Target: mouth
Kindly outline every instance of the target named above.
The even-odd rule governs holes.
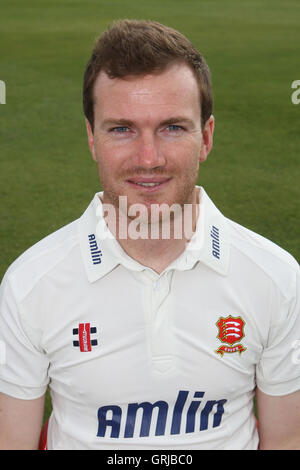
[[[127,179],[127,183],[131,185],[133,188],[148,192],[154,192],[159,190],[163,188],[168,184],[171,179],[171,178],[161,178],[155,177],[157,178],[151,177],[153,178],[138,177],[140,178],[135,178],[128,180]]]

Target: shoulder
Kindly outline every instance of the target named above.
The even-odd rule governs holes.
[[[272,282],[276,284],[283,294],[289,291],[291,286],[295,281],[298,274],[299,277],[299,265],[296,259],[287,251],[272,241],[257,233],[231,220],[227,219],[228,225],[230,229],[230,233],[232,252],[232,256],[236,255],[241,260],[243,260],[248,269],[253,270],[253,274],[260,272],[267,276]],[[241,261],[241,270],[243,265]]]
[[[39,241],[28,249],[15,260],[8,268],[3,279],[2,283],[9,282],[16,296],[17,300],[21,301],[38,282],[44,276],[52,270],[69,256],[71,250],[79,244],[78,235],[78,220],[76,220],[50,234]]]

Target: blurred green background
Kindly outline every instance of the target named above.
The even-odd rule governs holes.
[[[6,105],[0,105],[0,165],[1,211],[0,242],[1,246],[0,273],[1,278],[11,262],[27,248],[48,234],[78,217],[87,206],[96,191],[100,189],[96,168],[88,149],[81,99],[83,73],[95,39],[115,18],[153,19],[178,29],[185,34],[204,55],[211,69],[215,102],[214,113],[216,121],[214,147],[207,161],[200,167],[199,182],[222,211],[230,218],[270,239],[290,252],[299,260],[299,193],[300,105],[293,105],[291,83],[300,78],[299,46],[300,42],[300,4],[298,0],[258,0],[186,0],[182,2],[171,0],[126,1],[120,0],[2,0],[0,11],[0,79],[6,82]],[[49,415],[51,405],[48,395],[45,418]]]

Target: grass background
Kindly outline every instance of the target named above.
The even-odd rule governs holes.
[[[0,79],[6,82],[6,105],[0,105],[0,182],[1,200],[0,249],[0,277],[17,256],[41,238],[78,217],[86,207],[94,194],[100,188],[95,164],[89,154],[82,110],[81,97],[83,72],[95,38],[116,18],[154,19],[182,31],[205,56],[211,69],[215,102],[214,113],[216,121],[214,147],[207,161],[200,168],[199,181],[221,210],[230,218],[272,240],[290,252],[299,260],[299,181],[300,105],[293,105],[291,99],[291,83],[300,77],[299,47],[300,39],[300,5],[298,0],[230,0],[186,0],[182,2],[171,0],[124,1],[118,0],[2,0],[0,20]],[[47,395],[45,420],[52,409]]]

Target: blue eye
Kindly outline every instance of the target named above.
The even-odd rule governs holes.
[[[171,131],[179,131],[183,129],[181,126],[176,125],[172,124],[173,125],[168,125],[168,130]]]
[[[123,133],[127,132],[129,129],[128,127],[124,126],[117,126],[119,127],[115,127],[111,129],[110,128],[110,132]]]

